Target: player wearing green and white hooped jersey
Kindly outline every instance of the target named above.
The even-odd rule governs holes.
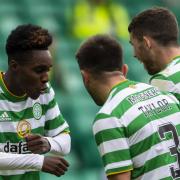
[[[178,32],[179,34],[178,24],[177,20],[174,14],[169,10],[165,8],[159,7],[151,8],[144,11],[135,16],[132,20],[128,28],[130,35],[130,41],[133,46],[134,52],[134,56],[143,64],[149,75],[152,75],[150,82],[152,85],[157,86],[160,90],[169,92],[174,94],[179,101],[180,99],[180,47],[178,41],[179,37]]]
[[[57,103],[55,99],[55,95],[53,89],[48,85],[49,77],[49,72],[52,66],[52,59],[50,51],[48,49],[52,42],[52,37],[48,30],[42,28],[42,27],[30,24],[24,24],[16,27],[10,34],[7,39],[6,47],[6,51],[8,59],[8,67],[6,72],[0,72],[0,180],[40,180],[39,171],[41,171],[59,176],[64,175],[68,168],[68,162],[61,156],[69,153],[70,149],[71,141],[69,133],[69,128],[60,111]],[[54,154],[53,156],[48,154],[46,156],[42,155],[50,152]]]
[[[104,164],[104,166],[107,176],[132,170],[131,179],[150,179],[157,180],[165,178],[170,179],[180,177],[180,153],[174,149],[178,149],[180,132],[180,123],[179,119],[180,115],[179,109],[177,105],[178,101],[171,95],[168,96],[162,93],[155,88],[149,85],[141,83],[137,83],[130,81],[125,81],[115,86],[111,91],[107,100],[98,113],[97,113],[96,118],[93,124],[93,130],[96,142]]]
[[[91,37],[82,44],[78,50],[76,56],[80,69],[85,87],[97,105],[102,106],[100,110],[97,114],[93,124],[93,131],[98,149],[100,153],[108,180],[129,180],[133,179],[144,180],[158,180],[163,179],[165,180],[180,179],[180,150],[179,152],[180,120],[179,101],[170,93],[159,91],[157,87],[142,83],[138,83],[125,79],[128,70],[127,65],[123,64],[122,57],[122,49],[119,43],[114,39],[107,35],[97,35],[92,37]]]
[[[69,127],[62,115],[60,111],[57,103],[54,98],[54,92],[51,86],[45,93],[40,95],[38,99],[34,100],[25,96],[26,97],[17,97],[11,94],[7,89],[3,81],[1,72],[0,77],[0,135],[0,150],[1,152],[21,154],[26,154],[21,157],[23,158],[17,156],[15,160],[10,155],[7,157],[2,153],[2,158],[6,157],[5,164],[8,158],[12,165],[11,167],[5,166],[3,169],[3,161],[1,161],[0,166],[0,180],[4,176],[8,176],[8,178],[13,180],[21,178],[26,179],[32,179],[34,180],[39,177],[39,173],[36,171],[42,169],[43,158],[39,155],[29,156],[34,159],[27,166],[25,163],[25,159],[28,159],[28,154],[32,154],[28,149],[26,139],[25,141],[25,136],[29,134],[38,134],[47,137],[51,146],[50,152],[63,155],[68,151],[69,147],[65,148],[66,140],[68,143],[68,135],[66,138],[66,133],[69,133]],[[24,171],[20,168],[25,164]],[[18,162],[19,167],[16,166]]]
[[[180,102],[180,57],[177,57],[172,60],[170,64],[168,64],[166,68],[160,72],[156,74],[151,77],[150,82],[151,84],[157,87],[161,90],[163,91],[167,91],[173,93]]]

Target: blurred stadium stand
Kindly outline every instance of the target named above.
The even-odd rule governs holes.
[[[64,180],[103,180],[103,170],[101,162],[94,140],[92,133],[91,126],[94,117],[99,108],[94,103],[89,96],[84,87],[78,67],[78,66],[75,60],[75,53],[81,42],[81,41],[73,37],[71,33],[71,24],[69,24],[69,15],[76,1],[72,0],[17,0],[19,1],[11,0],[0,0],[0,49],[1,47],[0,56],[0,70],[6,70],[7,66],[7,58],[5,52],[5,47],[6,39],[12,29],[13,29],[18,25],[25,23],[31,23],[36,24],[48,29],[54,35],[54,43],[52,47],[52,51],[54,63],[54,67],[51,74],[51,83],[55,89],[58,103],[64,116],[70,125],[72,140],[72,151],[66,158],[70,164],[70,170],[61,178]],[[119,39],[124,49],[124,61],[128,64],[129,68],[128,78],[138,81],[148,82],[149,77],[142,66],[133,56],[133,50],[128,41]],[[170,5],[164,0],[159,1],[155,0],[148,1],[136,0],[114,0],[117,4],[120,3],[127,9],[131,20],[131,17],[143,10],[150,7],[159,5],[164,6]],[[60,179],[52,175],[41,173],[42,180],[53,180]],[[178,13],[177,8],[171,4],[172,8],[174,7],[176,13]]]

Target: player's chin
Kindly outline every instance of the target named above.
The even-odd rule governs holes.
[[[105,103],[100,100],[100,99],[93,97],[92,97],[96,105],[101,106]]]
[[[149,75],[153,75],[159,72],[156,70],[156,69],[148,67],[146,67],[147,70]]]

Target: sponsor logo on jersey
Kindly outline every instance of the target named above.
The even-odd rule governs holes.
[[[9,153],[13,153],[20,154],[29,153],[30,151],[28,150],[27,143],[22,141],[21,141],[18,143],[12,143],[8,141],[7,141],[5,145],[4,146],[3,150],[5,151],[3,152]]]
[[[42,109],[41,104],[40,104],[36,102],[33,106],[33,115],[36,120],[39,120],[41,118],[42,114]]]
[[[17,126],[17,133],[19,136],[19,137],[23,138],[27,136],[27,135],[31,133],[31,125],[28,121],[24,120],[21,121],[20,120]]]
[[[0,117],[0,121],[11,121],[11,118],[9,116],[7,112],[5,112],[1,114]]]

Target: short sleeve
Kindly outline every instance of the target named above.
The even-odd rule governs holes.
[[[96,143],[102,159],[107,176],[109,175],[121,173],[132,170],[132,162],[130,154],[128,139],[125,132],[125,128],[120,122],[118,118],[114,117],[110,117],[102,115],[98,115],[98,118],[94,121],[93,128],[93,133],[95,137]]]

